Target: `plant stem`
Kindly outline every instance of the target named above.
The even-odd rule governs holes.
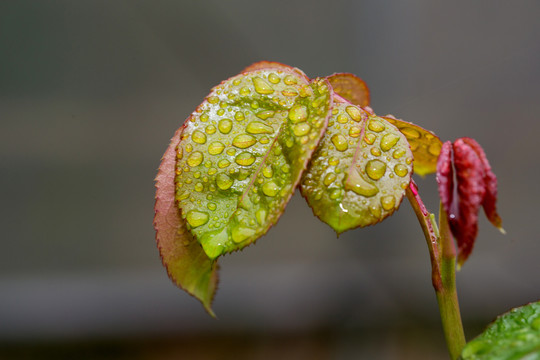
[[[440,205],[440,214],[439,220],[440,228],[440,234],[434,219],[434,215],[429,213],[419,195],[416,183],[412,181],[406,192],[409,201],[419,221],[425,236],[430,256],[432,268],[432,283],[436,293],[443,329],[449,353],[453,360],[458,359],[465,344],[465,339],[458,302],[455,275],[456,253],[455,247],[449,227],[444,209]]]

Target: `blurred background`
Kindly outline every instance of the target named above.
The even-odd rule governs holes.
[[[539,198],[540,78],[540,1],[529,1],[300,1],[1,1],[0,6],[0,359],[100,359],[447,359],[435,296],[431,286],[429,257],[422,232],[408,203],[382,224],[347,232],[338,239],[330,228],[317,220],[297,193],[278,224],[254,246],[221,259],[220,286],[213,305],[219,320],[210,319],[198,302],[169,282],[155,245],[153,225],[154,176],[170,137],[214,86],[255,61],[269,60],[297,66],[311,76],[351,71],[364,79],[371,88],[372,107],[379,115],[390,114],[433,130],[445,141],[468,135],[482,144],[499,179],[499,209],[508,235],[502,236],[481,217],[480,232],[472,257],[458,274],[458,288],[467,337],[472,338],[499,313],[540,298]],[[416,179],[428,207],[434,212],[438,205],[435,178]]]

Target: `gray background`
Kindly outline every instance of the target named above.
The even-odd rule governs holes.
[[[390,113],[435,131],[444,141],[470,135],[482,144],[499,179],[499,207],[508,235],[503,237],[481,217],[480,233],[472,256],[458,275],[458,290],[469,339],[500,312],[540,298],[540,247],[538,234],[540,106],[540,3],[536,1],[336,1],[321,3],[303,1],[1,1],[0,10],[0,356],[48,355],[57,359],[85,348],[89,357],[164,358],[171,355],[187,358],[305,358],[338,359],[361,358],[446,358],[436,302],[431,286],[428,254],[421,231],[407,202],[394,216],[378,226],[350,231],[337,239],[331,229],[314,218],[297,193],[279,223],[255,245],[222,259],[220,287],[213,306],[220,320],[207,317],[199,303],[170,283],[158,257],[152,224],[154,187],[153,181],[161,156],[174,132],[213,86],[255,61],[274,60],[298,67],[311,76],[351,71],[364,79],[371,88],[372,107],[379,115]],[[430,210],[435,211],[438,203],[434,176],[416,180]]]

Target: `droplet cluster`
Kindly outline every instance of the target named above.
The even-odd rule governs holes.
[[[424,175],[435,172],[438,157],[441,151],[442,143],[436,135],[414,124],[388,116],[383,118],[395,126],[399,129],[399,130],[406,138],[410,145],[415,160],[414,169],[415,173],[422,175]]]
[[[391,124],[384,119],[376,116],[346,102],[336,102],[325,135],[311,162],[309,167],[302,180],[302,192],[318,216],[333,227],[338,233],[354,227],[370,225],[380,221],[395,211],[401,202],[404,192],[410,181],[412,170],[412,154],[405,137]]]
[[[214,258],[222,254],[245,246],[264,233],[277,219],[293,191],[301,171],[322,135],[329,108],[331,94],[326,82],[321,80],[315,80],[310,83],[303,77],[291,71],[276,69],[269,69],[248,73],[234,77],[217,86],[186,122],[177,149],[176,180],[176,199],[188,227],[202,245],[208,256]]]

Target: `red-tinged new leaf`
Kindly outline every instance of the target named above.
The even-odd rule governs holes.
[[[441,201],[445,211],[451,218],[455,218],[457,209],[456,204],[453,202],[458,200],[454,198],[454,176],[452,160],[452,143],[448,141],[442,145],[442,147],[437,165],[437,174],[436,179],[438,184],[438,188]]]
[[[180,211],[175,202],[175,178],[176,148],[179,142],[182,129],[179,129],[175,134],[163,157],[156,180],[156,195],[154,225],[156,232],[157,245],[164,265],[170,277],[174,283],[201,301],[206,310],[213,316],[211,303],[216,290],[218,280],[217,271],[217,261],[212,261],[204,252],[201,246],[192,236],[187,229],[180,215]]]
[[[437,169],[437,160],[441,150],[442,142],[434,133],[415,124],[398,119],[390,115],[383,117],[397,127],[405,136],[411,147],[414,158],[414,173],[423,176],[430,174],[435,173]]]
[[[476,154],[475,150],[461,139],[458,139],[454,144],[453,148],[454,152],[454,162],[457,184],[457,193],[459,198],[458,205],[458,213],[456,218],[450,218],[450,225],[452,232],[456,238],[458,246],[458,265],[462,265],[469,256],[472,251],[478,231],[478,212],[485,196],[484,168],[480,157]]]
[[[502,226],[502,220],[497,212],[496,204],[497,198],[497,179],[491,168],[484,151],[480,145],[472,138],[463,138],[463,141],[471,147],[479,157],[483,165],[485,171],[485,175],[484,177],[486,193],[482,205],[486,215],[489,221],[502,232],[504,233]]]
[[[337,94],[353,104],[364,108],[370,104],[370,95],[368,86],[362,79],[351,73],[337,73],[327,77],[328,80]]]

